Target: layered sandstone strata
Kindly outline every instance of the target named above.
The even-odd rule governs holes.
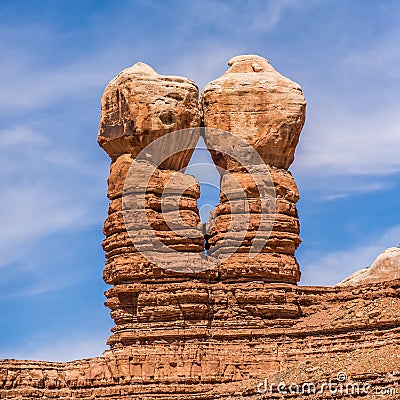
[[[203,255],[204,242],[197,205],[200,188],[195,178],[180,171],[187,166],[198,136],[190,129],[199,125],[198,89],[194,83],[186,78],[161,76],[145,64],[138,63],[123,71],[109,83],[102,97],[102,110],[98,141],[112,159],[108,184],[108,196],[110,203],[103,231],[106,237],[103,244],[107,260],[103,275],[105,282],[114,286],[106,293],[107,299],[106,304],[111,310],[111,315],[116,325],[108,342],[112,348],[132,343],[146,321],[154,323],[162,319],[166,323],[183,319],[183,310],[176,303],[173,289],[162,290],[164,304],[173,304],[168,308],[153,307],[154,301],[159,304],[161,300],[148,297],[146,286],[163,288],[167,284],[189,280],[188,270],[192,272],[191,276],[207,280],[212,279],[213,270],[203,274],[194,270],[196,266],[187,259],[187,254]],[[169,133],[181,129],[187,129],[180,136],[168,136]],[[169,137],[160,144],[160,138]]]
[[[223,76],[209,83],[202,92],[201,103],[206,128],[205,139],[214,161],[222,173],[220,203],[212,214],[207,234],[211,254],[235,253],[220,265],[221,279],[226,280],[262,280],[268,282],[280,282],[297,283],[300,278],[299,266],[294,256],[296,249],[300,243],[299,226],[296,203],[299,199],[298,189],[291,174],[286,170],[293,161],[295,150],[305,118],[305,100],[300,86],[277,72],[268,61],[258,56],[249,55],[235,57],[229,61],[230,67]],[[259,185],[254,177],[260,173],[267,190],[265,194],[259,192]],[[220,134],[220,130],[230,132],[241,140],[232,140],[231,135]],[[249,150],[249,145],[257,151],[256,156]],[[237,243],[238,250],[232,250]],[[276,204],[271,204],[276,199]]]
[[[108,352],[102,357],[74,361],[65,363],[6,360],[0,361],[0,398],[9,399],[127,399],[172,399],[176,400],[215,399],[305,398],[300,394],[292,393],[278,394],[277,387],[280,383],[301,385],[308,382],[318,385],[318,392],[329,379],[337,383],[338,373],[347,375],[345,384],[371,385],[368,394],[361,391],[347,394],[337,398],[356,398],[370,400],[380,398],[377,393],[387,391],[390,399],[399,398],[400,382],[400,280],[388,282],[343,288],[301,287],[290,285],[292,300],[301,306],[303,314],[300,318],[278,320],[263,329],[257,330],[250,326],[239,329],[230,327],[228,321],[223,329],[213,320],[208,327],[208,340],[199,340],[199,336],[188,336],[183,340],[157,340],[157,330],[148,331],[147,336],[156,338],[146,342],[146,327],[142,332],[142,340],[136,340],[139,344]],[[253,302],[257,296],[275,296],[277,301],[284,291],[284,286],[272,285],[267,293],[262,294],[255,289],[250,297]],[[326,386],[323,392],[305,397],[313,399],[334,399]],[[260,396],[259,389],[266,381],[274,386],[274,393]],[[238,301],[251,293],[238,290],[230,293]],[[222,309],[222,303],[215,308]],[[246,320],[238,314],[238,319]]]
[[[102,99],[102,114],[99,132],[99,143],[112,158],[108,194],[110,200],[109,215],[104,226],[105,239],[103,245],[107,259],[104,275],[105,282],[114,286],[107,293],[107,305],[116,324],[108,343],[114,348],[133,344],[137,341],[166,338],[180,340],[180,329],[185,329],[185,335],[204,338],[212,320],[219,326],[263,328],[267,320],[299,317],[300,309],[285,292],[280,296],[260,295],[253,299],[252,291],[268,292],[268,283],[275,282],[293,284],[298,282],[300,275],[294,253],[300,242],[296,203],[300,195],[291,174],[280,167],[290,164],[304,119],[304,99],[296,84],[274,71],[267,61],[252,55],[233,59],[231,68],[223,78],[223,91],[230,97],[216,95],[207,86],[201,97],[206,127],[230,129],[241,141],[232,140],[233,134],[207,129],[205,138],[216,164],[225,169],[221,182],[221,202],[214,212],[203,238],[196,201],[199,196],[199,186],[195,179],[177,170],[186,167],[197,134],[191,133],[198,122],[199,113],[191,81],[181,78],[160,76],[149,67],[139,63],[121,73],[107,86]],[[248,294],[242,296],[240,301],[232,303],[231,291]],[[183,136],[165,136],[176,129],[187,129]],[[208,259],[203,258],[204,239],[209,250]],[[286,114],[276,107],[284,98]],[[232,126],[224,124],[227,115],[233,117]],[[175,116],[167,121],[162,116],[171,111]],[[259,118],[249,120],[248,114],[256,113]],[[254,68],[255,58],[263,68]],[[209,85],[213,88],[219,85],[218,80]],[[172,138],[159,144],[159,138]],[[248,70],[249,61],[254,66]],[[280,154],[279,159],[270,154]]]
[[[294,256],[296,250],[301,241],[299,234],[299,224],[296,203],[299,198],[297,187],[290,173],[272,168],[271,173],[271,185],[277,198],[263,197],[258,193],[256,185],[252,177],[255,173],[247,173],[241,172],[223,175],[221,182],[221,196],[220,203],[212,213],[208,232],[207,241],[212,255],[222,256],[227,255],[220,267],[220,275],[222,280],[236,281],[244,281],[260,280],[266,282],[278,282],[297,283],[300,278],[299,266]],[[240,183],[243,190],[232,190],[231,179]],[[245,192],[245,198],[242,197]]]

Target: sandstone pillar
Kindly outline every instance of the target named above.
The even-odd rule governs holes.
[[[250,247],[254,244],[256,230],[263,230],[270,221],[259,222],[263,212],[260,207],[260,203],[263,199],[257,191],[254,176],[257,172],[257,165],[246,166],[225,154],[223,150],[231,146],[232,137],[222,135],[211,129],[206,129],[205,140],[211,149],[211,154],[216,165],[222,170],[220,203],[212,215],[208,235],[208,242],[211,253],[221,253],[225,250],[219,247],[219,242],[229,240],[234,242],[240,227],[232,223],[233,217],[238,221],[237,213],[249,219],[249,223],[243,225],[247,232],[242,244],[220,267],[221,280],[233,281],[260,280],[267,282],[278,282],[297,283],[300,278],[299,266],[294,256],[295,251],[301,241],[299,237],[299,224],[296,206],[299,196],[298,190],[293,178],[288,169],[294,159],[294,154],[305,119],[305,100],[300,86],[280,74],[262,57],[249,55],[235,57],[229,61],[229,68],[224,75],[208,84],[202,92],[201,101],[205,127],[226,131],[241,138],[255,149],[268,167],[271,180],[275,189],[276,201],[276,215],[270,215],[274,220],[268,242],[253,255]],[[236,196],[229,202],[229,197],[233,182],[239,183],[243,189],[241,197]],[[237,146],[236,150],[245,160],[248,149]],[[217,142],[221,151],[214,150]]]
[[[203,253],[204,244],[197,204],[200,193],[199,185],[195,178],[179,171],[187,166],[198,138],[190,133],[190,129],[200,125],[200,116],[198,104],[198,89],[194,83],[187,78],[162,76],[145,64],[139,63],[126,69],[110,82],[103,95],[101,104],[102,108],[98,142],[112,159],[108,184],[108,196],[110,203],[103,231],[106,237],[103,244],[107,260],[103,275],[105,282],[113,286],[106,294],[106,303],[116,324],[108,341],[112,348],[134,343],[137,338],[136,333],[147,328],[157,329],[158,324],[166,328],[170,325],[173,330],[177,321],[183,320],[185,311],[175,298],[176,290],[175,283],[187,280],[193,276],[159,267],[151,257],[154,242],[159,240],[161,260],[173,264],[176,251]],[[151,155],[144,152],[150,144],[167,134],[182,129],[189,129],[188,134],[178,137],[183,143],[184,151],[174,152],[174,146],[182,147],[182,143],[168,142]],[[142,205],[147,220],[139,220],[136,214]],[[175,227],[178,219],[185,228]],[[164,159],[164,154],[173,154]],[[140,205],[140,198],[145,202]],[[158,287],[158,292],[152,289]]]

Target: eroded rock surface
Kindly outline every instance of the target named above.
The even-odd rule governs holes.
[[[173,76],[165,76],[157,74],[150,66],[139,62],[121,72],[109,83],[104,92],[101,102],[101,117],[98,138],[99,144],[109,155],[113,159],[128,152],[135,157],[149,144],[158,138],[170,132],[200,126],[200,115],[198,103],[198,89],[194,82],[186,78]],[[179,170],[185,167],[189,161],[193,151],[190,147],[195,146],[197,141],[192,135],[188,135],[186,146],[189,150],[168,159],[163,165],[167,169]]]
[[[287,170],[293,161],[295,151],[305,119],[305,100],[300,86],[277,72],[266,59],[253,55],[245,55],[232,58],[229,62],[230,67],[223,75],[206,86],[201,95],[201,104],[206,128],[205,141],[221,174],[221,201],[211,216],[207,232],[207,240],[210,253],[222,255],[231,251],[235,246],[239,247],[220,267],[221,280],[262,280],[268,282],[280,282],[297,283],[300,279],[300,270],[294,254],[301,241],[299,236],[300,227],[295,203],[299,200],[299,193],[293,177]],[[259,176],[267,190],[259,194]],[[234,140],[231,133],[244,140]],[[269,204],[276,198],[276,204]],[[249,146],[257,151],[249,151]],[[268,205],[263,210],[262,203]]]
[[[202,91],[201,100],[204,123],[207,128],[217,128],[237,135],[244,139],[257,150],[266,164],[279,168],[288,169],[294,159],[294,154],[305,119],[305,111],[306,103],[300,86],[277,72],[267,60],[257,55],[244,55],[232,58],[228,63],[230,67],[221,77],[209,83]],[[214,162],[223,169],[229,169],[229,163],[225,157],[214,156]],[[220,136],[214,140],[220,140],[221,147],[228,146]]]
[[[272,398],[303,399],[305,395],[292,393],[278,394],[276,388],[281,382],[301,385],[306,382],[313,382],[321,393],[306,395],[312,399],[333,399],[328,387],[321,391],[322,384],[330,380],[337,382],[338,373],[346,374],[346,384],[370,385],[370,392],[355,391],[339,398],[378,399],[377,393],[386,391],[388,399],[399,399],[400,372],[400,280],[390,282],[345,288],[299,287],[293,285],[250,283],[226,285],[206,285],[200,290],[191,283],[182,282],[180,290],[170,287],[168,298],[162,286],[148,285],[145,291],[148,305],[142,317],[136,337],[129,346],[107,352],[101,357],[64,363],[6,360],[0,361],[0,399],[100,399],[161,399],[186,400],[209,399],[268,399]],[[169,319],[180,312],[176,301],[185,297],[197,302],[197,308],[186,307],[189,318],[179,326],[160,320],[150,323],[152,317],[166,315]],[[257,389],[266,380],[275,387],[275,393],[261,396]],[[192,317],[199,313],[204,315],[214,312],[216,316],[211,322],[201,324]],[[279,311],[279,307],[287,309],[285,317],[273,318]],[[206,306],[210,294],[215,301],[212,309]],[[163,339],[160,332],[169,333]]]
[[[381,253],[370,267],[359,270],[338,284],[337,286],[346,286],[357,285],[388,281],[400,279],[400,247],[391,247]]]
[[[283,398],[302,399],[302,393],[277,393],[276,387],[283,382],[300,385],[309,382],[317,385],[318,393],[305,393],[309,399],[332,399],[332,393],[321,385],[329,381],[337,382],[339,374],[345,375],[344,384],[368,385],[370,392],[353,391],[341,398],[377,399],[383,394],[399,399],[400,371],[400,300],[399,249],[393,248],[383,253],[371,267],[356,274],[334,288],[296,286],[300,272],[294,253],[300,241],[296,204],[300,194],[289,170],[304,119],[304,99],[298,85],[277,73],[267,61],[257,56],[240,56],[230,60],[231,68],[223,77],[207,86],[203,94],[203,109],[207,126],[229,130],[243,137],[257,148],[268,168],[266,193],[260,193],[255,184],[262,164],[246,154],[246,145],[235,149],[253,168],[251,172],[221,152],[233,144],[224,136],[211,132],[205,140],[219,144],[221,151],[213,151],[215,163],[230,172],[222,174],[220,203],[213,212],[207,231],[207,244],[211,252],[222,255],[237,246],[235,253],[215,269],[187,274],[162,268],[145,258],[154,234],[168,248],[186,255],[204,253],[203,236],[179,234],[201,232],[197,201],[200,193],[197,180],[178,171],[186,165],[191,153],[182,151],[160,166],[153,165],[154,158],[135,159],[149,142],[168,133],[170,129],[191,128],[199,123],[196,86],[186,78],[162,77],[142,63],[126,70],[110,83],[103,97],[99,142],[112,159],[108,184],[109,210],[104,226],[106,261],[104,280],[112,286],[106,293],[106,303],[116,324],[108,341],[110,348],[100,357],[62,363],[33,361],[0,360],[0,399],[159,399],[190,400]],[[266,233],[267,240],[254,258],[251,250],[259,239],[257,232]],[[125,217],[126,208],[135,212],[143,211],[147,219]],[[178,259],[162,248],[163,260],[174,265]],[[274,394],[260,392],[266,381],[275,386]],[[271,190],[276,198],[271,203]]]

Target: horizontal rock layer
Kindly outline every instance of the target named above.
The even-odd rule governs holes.
[[[262,280],[266,282],[284,282],[297,283],[300,278],[299,266],[294,256],[295,252],[301,241],[299,236],[300,228],[296,207],[296,203],[299,198],[298,190],[291,174],[287,171],[269,167],[269,176],[262,176],[263,185],[257,184],[257,169],[251,173],[241,171],[228,173],[221,178],[221,203],[211,212],[206,231],[207,247],[210,255],[216,257],[221,263],[219,267],[221,281],[227,281]],[[260,190],[264,192],[261,196]]]
[[[170,329],[170,337],[181,338],[173,344],[169,342],[168,336],[160,337],[156,331],[145,332],[147,322],[143,322],[144,332],[135,343],[120,350],[108,351],[101,357],[64,363],[6,360],[0,361],[0,397],[7,399],[107,399],[182,399],[186,400],[223,398],[228,399],[248,398],[253,400],[261,398],[256,387],[266,380],[276,386],[282,382],[300,384],[310,382],[320,385],[330,379],[335,380],[340,371],[347,375],[346,383],[370,384],[372,389],[369,395],[353,393],[349,398],[376,399],[375,393],[386,390],[390,398],[397,398],[396,391],[400,383],[400,281],[350,288],[298,287],[279,284],[267,286],[265,291],[255,286],[240,286],[234,291],[226,287],[226,293],[234,293],[235,305],[240,311],[240,304],[253,304],[255,308],[270,304],[277,305],[287,303],[302,306],[302,315],[298,318],[271,319],[254,316],[251,324],[240,325],[246,318],[232,317],[225,311],[205,326],[195,325],[188,318],[186,326]],[[208,297],[207,290],[194,292],[182,289],[160,293],[146,292],[146,303],[155,307],[172,307],[174,295],[178,300],[189,299],[205,304]],[[324,399],[333,398],[326,388],[317,398]],[[301,395],[273,395],[279,398],[301,399]],[[128,293],[135,287],[125,287]],[[215,293],[224,289],[216,286]]]

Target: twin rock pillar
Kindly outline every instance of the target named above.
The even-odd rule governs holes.
[[[184,341],[206,338],[214,331],[227,336],[249,329],[262,329],[283,318],[296,318],[301,311],[292,294],[292,287],[301,279],[294,253],[300,242],[296,203],[299,198],[297,187],[288,169],[291,164],[305,118],[305,101],[300,87],[274,70],[268,61],[258,56],[235,56],[229,63],[230,67],[224,75],[207,85],[199,98],[195,83],[186,78],[160,75],[145,64],[139,63],[123,71],[109,83],[102,98],[102,110],[98,142],[112,159],[108,182],[109,214],[105,222],[103,246],[107,260],[103,276],[106,283],[113,286],[106,293],[106,303],[116,324],[108,341],[112,349],[135,344],[156,341]],[[184,174],[199,136],[199,126],[204,126],[204,140],[221,175],[220,204],[212,211],[205,232],[201,225],[197,205],[201,189],[195,177]],[[172,267],[181,257],[190,260],[192,255],[204,260],[206,247],[211,256],[223,261],[189,273]],[[257,189],[257,179],[265,180],[267,174],[274,197],[273,219],[263,220],[262,196]],[[153,155],[145,153],[148,146],[170,133],[185,129],[187,136],[180,136],[180,144],[165,142],[159,152],[169,154],[165,159],[155,161]],[[146,253],[154,236],[161,242],[159,257],[169,268],[164,268]],[[231,134],[255,150],[260,162],[248,157],[248,148],[234,145]],[[146,223],[135,217],[135,206],[141,204],[147,219]],[[257,242],[260,230],[266,239],[253,255],[251,250]],[[128,204],[133,214],[131,221],[124,212]],[[240,156],[232,157],[225,152],[227,148]],[[250,166],[237,161],[247,158]],[[177,219],[183,224],[175,229]],[[163,252],[167,247],[174,252]]]

